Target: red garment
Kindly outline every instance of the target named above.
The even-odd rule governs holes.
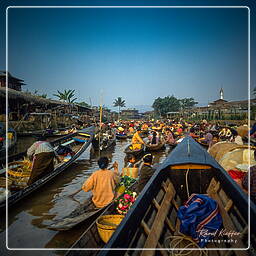
[[[244,177],[246,173],[236,169],[234,170],[229,170],[228,172],[231,177],[235,180],[239,180],[243,178]]]

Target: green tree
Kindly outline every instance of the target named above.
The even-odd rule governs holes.
[[[152,106],[154,109],[155,113],[161,117],[166,116],[168,112],[170,112],[179,111],[180,107],[180,102],[177,98],[172,95],[173,96],[167,96],[163,98],[158,97],[154,102]]]
[[[125,100],[122,99],[122,97],[118,97],[118,98],[114,100],[113,105],[114,107],[118,107],[118,119],[120,119],[120,111],[121,107],[125,107]]]
[[[254,87],[253,90],[253,92],[252,92],[255,100],[256,98],[256,87]]]
[[[184,98],[179,100],[180,102],[180,108],[181,106],[182,110],[187,109],[189,109],[193,107],[197,104],[199,103],[195,101],[194,98]]]
[[[74,103],[77,98],[74,98],[75,94],[75,90],[70,90],[72,89],[66,90],[65,88],[64,92],[59,92],[61,91],[57,90],[58,94],[52,94],[55,96],[59,98],[59,100],[62,100],[68,103]]]

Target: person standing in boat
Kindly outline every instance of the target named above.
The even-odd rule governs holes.
[[[143,158],[143,162],[144,162],[140,170],[140,174],[138,182],[138,192],[140,192],[142,191],[144,187],[150,179],[154,172],[153,166],[152,165],[153,161],[153,157],[152,154],[146,154]]]
[[[115,197],[115,188],[119,181],[118,164],[116,161],[113,165],[114,171],[107,169],[109,162],[108,158],[106,157],[102,157],[98,160],[98,164],[100,169],[96,171],[86,180],[82,186],[82,188],[69,196],[72,197],[81,191],[87,192],[92,191],[92,201],[94,205],[98,208],[102,208],[110,203]]]
[[[38,139],[27,151],[27,155],[31,161],[32,159],[33,161],[31,174],[28,183],[28,185],[30,185],[48,173],[52,172],[54,169],[54,159],[56,158],[59,163],[60,159],[52,146],[47,140],[46,136],[42,136],[38,138]]]
[[[146,144],[145,143],[141,137],[140,138],[141,130],[140,128],[137,128],[137,130],[135,134],[133,135],[131,143],[133,148],[133,150],[137,150],[141,149],[142,145]]]

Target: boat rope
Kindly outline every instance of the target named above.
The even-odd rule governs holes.
[[[197,253],[197,256],[206,256],[208,255],[208,251],[201,248],[198,245],[194,240],[180,233],[181,235],[168,236],[165,240],[164,244],[166,248],[170,248],[169,252],[171,256],[184,256],[188,255],[193,254],[194,250],[192,249],[196,249]],[[178,247],[182,244],[186,243],[188,244],[183,247]],[[188,248],[191,248],[191,250],[188,250]],[[168,241],[168,240],[170,240],[169,244]],[[179,249],[179,250],[176,249],[180,248]]]
[[[191,169],[187,169],[185,176],[186,180],[186,186],[187,196],[189,199],[190,195],[189,191],[188,178],[188,174],[190,170]]]

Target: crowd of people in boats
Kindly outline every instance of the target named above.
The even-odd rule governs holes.
[[[150,149],[160,149],[167,145],[174,148],[186,135],[190,136],[209,150],[213,145],[220,141],[232,142],[241,145],[248,143],[248,131],[252,141],[256,133],[256,124],[250,130],[246,125],[238,127],[232,126],[222,126],[218,123],[212,123],[205,120],[195,123],[185,121],[181,120],[152,121],[148,122],[144,121],[121,121],[109,123],[103,123],[96,125],[95,137],[102,137],[102,141],[109,140],[113,132],[121,138],[131,138],[129,149],[126,159],[129,167],[134,167],[134,162],[138,161],[139,163],[144,162],[140,166],[138,182],[139,192],[154,173],[152,165],[153,155]],[[118,182],[117,176],[121,173],[118,169],[118,162],[113,163],[114,172],[108,169],[108,159],[102,157],[99,161],[99,170],[93,173],[93,175],[87,180],[82,188],[86,192],[92,189],[93,193],[93,201],[97,207],[102,207],[109,203],[115,196],[115,187]],[[43,133],[37,140],[27,151],[27,157],[32,161],[32,170],[27,185],[31,185],[36,181],[54,170],[54,166],[55,160],[58,164],[63,160],[51,144],[47,136]],[[256,177],[255,167],[251,167],[251,196],[254,201],[256,197],[256,187],[255,175]],[[82,128],[90,126],[88,124],[72,125],[70,133],[74,133]],[[246,190],[248,187],[248,173],[239,184]],[[68,146],[61,149],[67,154],[72,154],[72,151],[68,151]],[[139,152],[143,153],[139,155],[134,153]],[[153,147],[158,145],[162,147]]]
[[[92,134],[82,129],[90,127],[90,124],[80,124],[73,125],[65,135],[67,139],[56,147],[52,142],[50,137],[45,133],[39,136],[36,141],[26,150],[26,156],[30,162],[30,173],[25,187],[31,187],[33,184],[54,172],[56,166],[66,161],[70,161],[79,149],[74,150],[79,143],[87,144],[91,143],[94,150],[107,150],[109,147],[97,147],[98,143],[102,142],[109,146],[108,141],[123,140],[127,140],[127,146],[124,167],[117,162],[111,164],[109,159],[105,156],[98,159],[98,170],[94,171],[84,182],[82,187],[70,194],[69,197],[76,201],[75,196],[81,192],[92,192],[91,203],[87,205],[87,211],[94,211],[98,209],[103,209],[117,199],[128,187],[122,188],[120,181],[127,176],[132,178],[137,183],[133,190],[136,195],[141,193],[146,185],[154,174],[156,170],[156,165],[154,165],[154,152],[166,148],[171,152],[186,136],[190,136],[211,154],[211,149],[214,149],[215,145],[223,143],[229,143],[235,146],[247,148],[253,152],[253,161],[254,165],[247,165],[247,171],[241,171],[235,168],[232,170],[226,170],[243,192],[248,194],[248,188],[250,184],[250,194],[252,202],[256,203],[256,151],[254,141],[256,134],[256,123],[251,128],[246,125],[237,126],[233,125],[222,125],[204,120],[197,122],[191,122],[180,119],[181,120],[133,121],[120,121],[108,123],[100,123],[96,124]],[[135,199],[126,192],[126,198],[122,198],[122,202],[133,203]],[[120,202],[118,212],[126,212],[130,208],[122,209],[128,206]],[[247,174],[250,173],[250,181]],[[75,144],[73,148],[69,145]],[[115,142],[110,144],[114,146]]]

